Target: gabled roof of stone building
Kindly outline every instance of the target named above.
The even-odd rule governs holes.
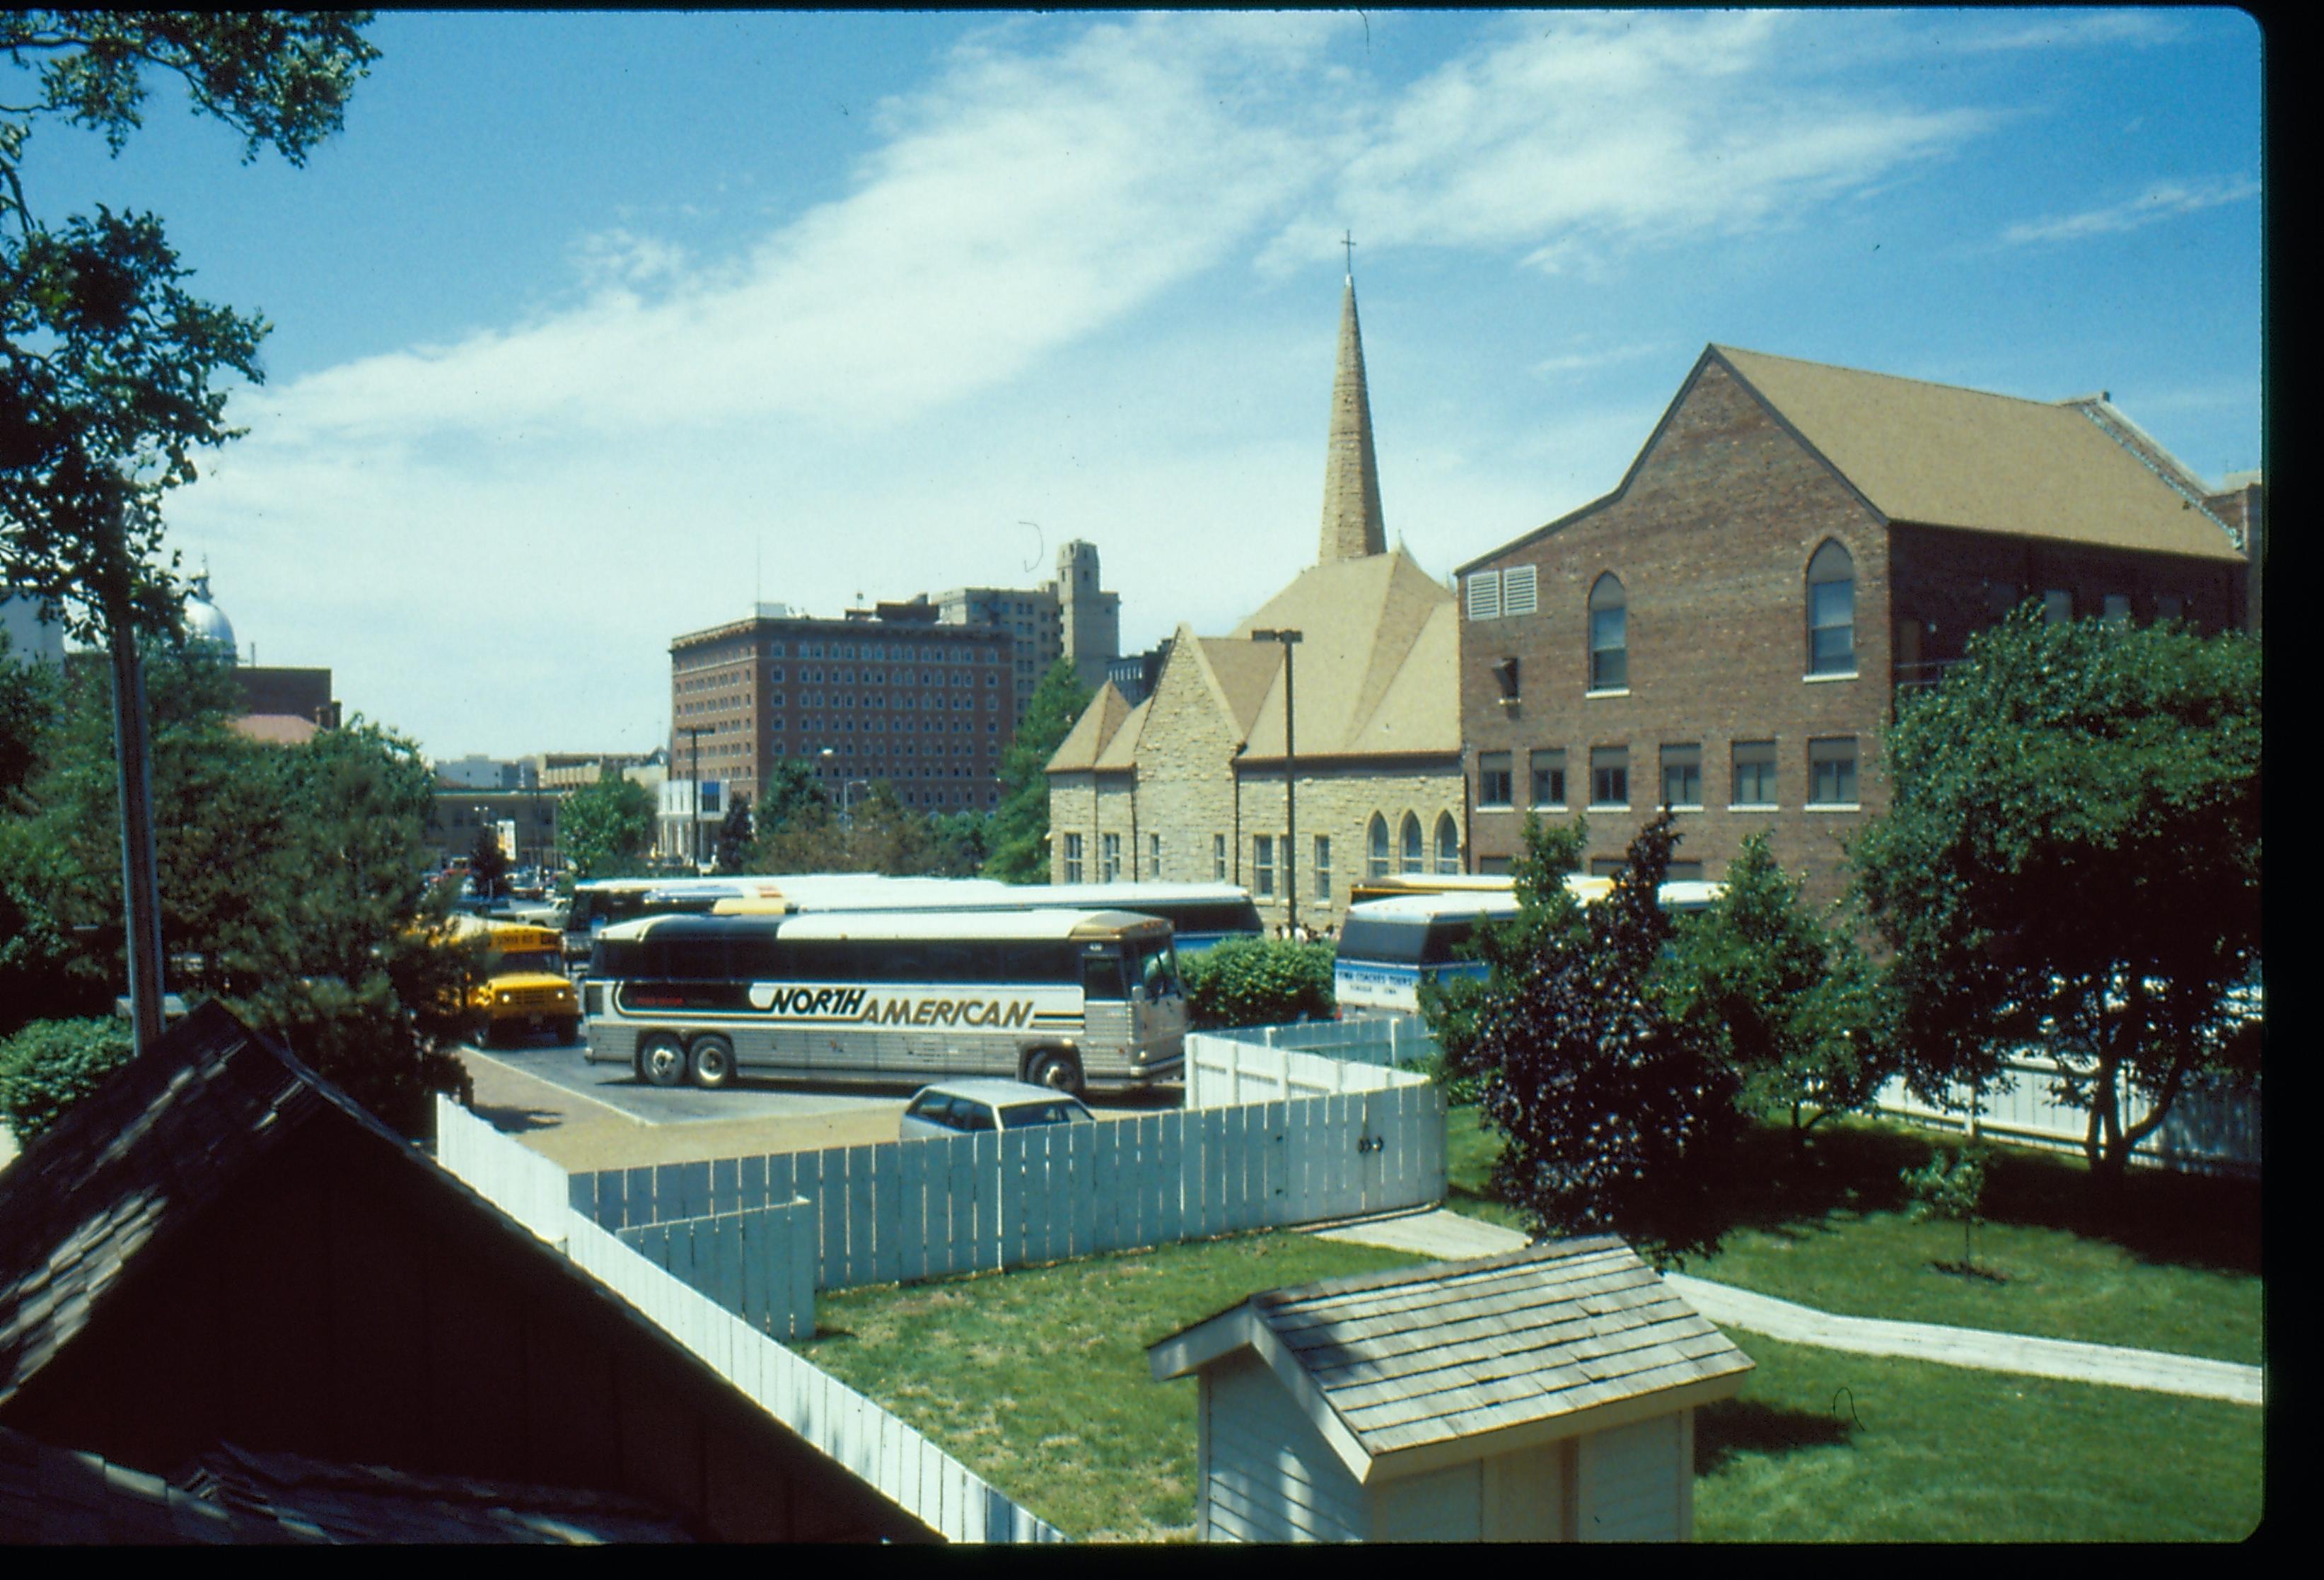
[[[1251,643],[1246,631],[1234,637],[1196,639],[1203,659],[1240,736],[1250,735],[1283,662],[1279,645]]]
[[[1110,679],[1103,684],[1047,764],[1047,772],[1094,769],[1106,747],[1114,740],[1132,709],[1126,698]]]
[[[1290,628],[1303,632],[1296,660],[1296,752],[1300,757],[1400,753],[1455,753],[1460,749],[1455,606],[1452,594],[1424,571],[1400,546],[1389,553],[1313,566],[1237,628],[1230,641],[1265,651],[1275,644],[1249,642],[1252,630]],[[1253,717],[1244,727],[1247,755],[1272,759],[1281,756],[1286,698],[1279,661]]]
[[[1095,767],[1101,772],[1134,769],[1139,744],[1153,700],[1150,695],[1130,710],[1100,754]]]
[[[1158,1381],[1186,1375],[1243,1350],[1254,1350],[1359,1482],[1481,1457],[1732,1396],[1754,1363],[1616,1237],[1600,1236],[1545,1243],[1478,1261],[1441,1262],[1261,1293],[1148,1346],[1150,1373]]]
[[[1716,355],[1879,513],[1892,521],[2220,559],[2240,559],[2227,528],[2205,509],[2191,473],[2174,460],[2162,467],[2140,453],[2142,435],[2101,397],[2044,402],[1713,345],[1707,355]]]

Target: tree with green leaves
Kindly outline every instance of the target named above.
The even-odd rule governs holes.
[[[241,736],[226,722],[237,703],[229,669],[217,654],[161,645],[150,663],[162,938],[179,989],[189,998],[219,997],[253,1026],[274,1035],[383,1121],[415,1134],[427,1127],[432,1092],[466,1090],[466,1075],[448,1051],[473,961],[429,942],[450,896],[430,896],[421,857],[433,777],[413,744],[360,719],[296,745],[270,745]],[[124,936],[105,919],[119,914],[122,864],[109,836],[118,785],[104,757],[111,707],[102,670],[69,668],[61,707],[33,745],[34,767],[16,808],[0,808],[0,909],[11,920],[0,955],[0,1028],[108,1014],[124,973]]]
[[[0,13],[0,56],[13,70],[0,109],[0,580],[29,591],[69,633],[106,645],[114,661],[130,993],[140,1041],[159,1034],[161,979],[150,775],[139,638],[176,629],[182,597],[169,568],[160,565],[162,495],[196,477],[196,454],[238,436],[224,423],[226,379],[263,380],[256,352],[268,328],[263,319],[203,301],[182,288],[189,276],[155,216],[97,210],[50,224],[36,210],[24,187],[24,152],[36,123],[55,120],[100,132],[116,154],[141,121],[148,72],[180,80],[198,114],[222,121],[244,136],[245,161],[270,145],[295,165],[341,125],[346,99],[377,53],[360,35],[367,13],[183,13],[31,10]]]
[[[2133,1148],[2161,1127],[2190,1086],[2214,1078],[2256,1080],[2259,1067],[2261,655],[2257,641],[2236,633],[2208,638],[2179,627],[2130,629],[2092,621],[2049,624],[2031,606],[1970,641],[1966,659],[1932,690],[1905,703],[1888,733],[1891,809],[1862,832],[1850,854],[1855,883],[1892,955],[1888,967],[1904,1070],[1916,1094],[1942,1104],[2004,1085],[2011,1060],[2034,1053],[2055,1061],[2052,1095],[2088,1113],[2083,1146],[2103,1203],[2115,1201]]]
[[[1828,925],[1800,903],[1800,884],[1775,864],[1764,834],[1753,834],[1729,865],[1722,891],[1707,910],[1683,926],[1664,976],[1672,1010],[1696,1042],[1716,1049],[1738,1080],[1738,1103],[1754,1117],[1788,1124],[1795,1158],[1803,1153],[1809,1131],[1831,1114],[1865,1108],[1890,1072],[1878,1017],[1877,974],[1847,931]]]
[[[716,868],[723,873],[744,871],[754,837],[752,815],[748,796],[735,795],[730,800],[716,836],[714,858]]]
[[[1050,873],[1047,841],[1050,827],[1047,764],[1088,706],[1094,693],[1081,682],[1071,660],[1060,658],[1038,684],[1001,765],[1001,799],[989,822],[989,849],[984,875],[1011,882],[1034,883],[1049,882]]]
[[[654,835],[655,806],[651,793],[608,764],[602,769],[598,781],[568,792],[558,808],[559,839],[575,877],[583,880],[631,875],[645,872]]]
[[[1520,910],[1509,923],[1480,925],[1473,947],[1488,975],[1423,985],[1422,999],[1452,1079],[1474,1082],[1481,1117],[1503,1140],[1492,1178],[1497,1194],[1524,1213],[1536,1237],[1616,1233],[1659,1263],[1718,1248],[1742,1123],[1734,1076],[1719,1056],[1669,1012],[1657,975],[1674,927],[1658,900],[1676,837],[1666,811],[1637,835],[1608,896],[1584,908],[1563,882],[1577,866],[1586,831],[1580,820],[1553,828],[1528,816],[1523,854],[1512,866]]]
[[[502,843],[498,827],[480,813],[480,821],[469,852],[468,877],[473,883],[476,899],[488,902],[501,897],[505,891],[509,862]]]
[[[1279,1024],[1331,1018],[1337,1009],[1333,986],[1333,951],[1328,944],[1248,937],[1228,938],[1205,949],[1182,953],[1178,959],[1186,993],[1190,1028],[1197,1030]]]

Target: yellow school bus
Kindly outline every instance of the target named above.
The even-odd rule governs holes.
[[[579,1038],[580,1012],[574,986],[562,969],[562,933],[551,929],[460,915],[448,919],[447,935],[456,938],[482,938],[486,949],[482,980],[470,991],[466,1015],[467,1032],[482,1047],[519,1031],[551,1031],[561,1043],[572,1043]]]

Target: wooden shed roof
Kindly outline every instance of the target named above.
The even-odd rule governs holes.
[[[1185,1375],[1246,1348],[1255,1351],[1301,1403],[1359,1481],[1387,1479],[1732,1396],[1753,1363],[1618,1239],[1608,1236],[1548,1243],[1489,1259],[1441,1263],[1261,1293],[1148,1347],[1157,1381]]]

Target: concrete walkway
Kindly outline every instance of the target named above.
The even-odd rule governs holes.
[[[1707,1319],[1785,1341],[1830,1349],[2261,1405],[2264,1397],[2262,1368],[2218,1360],[1953,1326],[1839,1316],[1684,1274],[1668,1273],[1665,1281]],[[1442,1209],[1317,1231],[1323,1238],[1394,1249],[1448,1261],[1485,1256],[1521,1248],[1528,1242],[1524,1234]]]

